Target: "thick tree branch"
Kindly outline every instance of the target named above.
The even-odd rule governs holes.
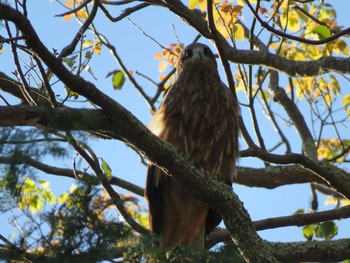
[[[303,155],[294,153],[285,155],[272,154],[265,151],[259,148],[251,148],[242,152],[242,156],[257,157],[264,161],[277,164],[298,164],[311,171],[316,175],[319,176],[340,193],[347,198],[350,199],[350,183],[348,179],[350,176],[350,174],[341,169],[331,165],[325,163],[319,162],[315,162],[308,158]]]
[[[339,262],[350,258],[350,239],[341,239],[339,240],[311,241],[303,242],[288,242],[284,243],[280,242],[267,242],[274,255],[279,261],[284,262]]]
[[[290,226],[302,226],[328,221],[344,219],[350,217],[350,205],[342,207],[331,210],[319,212],[300,214],[271,218],[255,221],[253,223],[256,230],[260,231],[264,230]],[[211,247],[217,244],[217,243],[230,241],[230,233],[226,229],[218,228],[211,233],[207,239],[207,247]]]
[[[2,127],[11,126],[34,126],[42,129],[49,128],[60,130],[73,130],[103,132],[108,130],[111,126],[101,110],[87,109],[76,109],[64,107],[58,108],[53,108],[42,106],[35,107],[23,105],[17,106],[0,106],[0,124]]]
[[[261,187],[271,189],[288,184],[294,184],[314,182],[323,184],[327,186],[327,182],[309,170],[305,169],[298,165],[289,165],[287,166],[271,166],[264,168],[237,167],[237,174],[235,178],[234,177],[234,182],[243,185],[253,187]]]

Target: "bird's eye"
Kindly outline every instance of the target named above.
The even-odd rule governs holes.
[[[188,57],[192,57],[193,55],[193,51],[190,49],[186,50],[185,51],[185,56]]]
[[[207,47],[205,47],[204,50],[204,54],[207,56],[212,57],[213,56],[211,50]]]

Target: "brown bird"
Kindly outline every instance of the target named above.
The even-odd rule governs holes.
[[[238,155],[238,135],[239,131],[238,122],[239,109],[238,104],[229,90],[220,79],[214,54],[209,47],[203,44],[195,43],[184,48],[180,54],[177,66],[177,78],[174,84],[167,90],[160,108],[155,112],[149,129],[160,138],[171,144],[180,152],[188,156],[210,174],[231,185],[234,172],[236,159]],[[191,194],[178,184],[174,178],[165,174],[158,168],[151,164],[148,169],[145,196],[149,204],[149,218],[151,230],[162,237],[162,247],[193,245],[204,248],[205,237],[220,223],[221,219],[205,202],[193,198]]]

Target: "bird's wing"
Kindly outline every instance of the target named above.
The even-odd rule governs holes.
[[[159,235],[161,234],[161,229],[163,209],[163,201],[162,194],[163,196],[162,190],[163,190],[161,177],[163,176],[159,169],[155,165],[151,164],[148,167],[147,175],[145,192],[145,196],[148,201],[149,207],[149,221],[150,227],[152,231]]]

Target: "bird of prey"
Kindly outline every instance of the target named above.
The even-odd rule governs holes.
[[[197,164],[207,171],[210,175],[218,178],[231,186],[234,172],[236,159],[238,155],[238,137],[239,129],[238,124],[239,106],[229,89],[220,80],[215,57],[209,47],[203,44],[196,43],[187,46],[181,51],[176,70],[177,77],[175,83],[167,90],[160,107],[154,114],[153,119],[149,127],[152,132],[165,141],[171,144],[180,152],[188,156]],[[205,237],[220,223],[221,219],[207,203],[196,199],[187,191],[171,176],[167,175],[151,163],[148,168],[145,196],[149,204],[149,218],[151,230],[161,236],[161,247],[171,247],[187,245],[192,245],[204,248]]]

